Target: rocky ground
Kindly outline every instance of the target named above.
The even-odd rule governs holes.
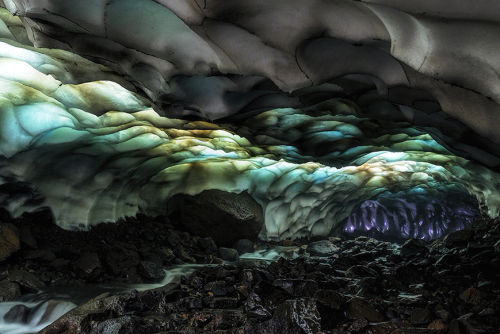
[[[333,238],[305,244],[285,240],[282,245],[297,257],[268,262],[257,260],[243,260],[223,263],[223,259],[238,260],[238,250],[217,247],[210,237],[199,237],[177,231],[167,218],[152,219],[142,216],[115,224],[101,224],[87,232],[64,231],[53,224],[49,213],[27,214],[20,219],[10,220],[4,211],[0,218],[0,300],[12,300],[24,293],[39,291],[51,286],[70,286],[76,288],[92,284],[119,280],[134,283],[159,281],[165,275],[162,269],[172,264],[197,263],[212,265],[201,266],[188,277],[182,277],[181,282],[142,292],[133,290],[125,294],[103,294],[74,309],[46,328],[41,333],[260,333],[407,333],[500,333],[500,220],[483,219],[470,227],[427,245],[413,239],[401,245],[360,236],[352,240]],[[18,321],[29,314],[29,308],[18,306],[9,311],[4,320]],[[252,248],[248,241],[241,241],[235,246],[241,253]],[[254,247],[272,247],[263,243]]]

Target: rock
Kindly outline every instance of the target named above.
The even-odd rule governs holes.
[[[101,261],[96,253],[82,253],[80,258],[73,263],[73,269],[77,275],[81,278],[89,281],[94,280],[99,277],[101,273],[102,267]]]
[[[472,240],[474,236],[474,231],[469,228],[461,230],[455,231],[454,231],[450,233],[443,239],[445,247],[450,248],[455,248],[459,247],[461,248],[467,246],[468,242]]]
[[[21,293],[36,293],[45,287],[45,284],[41,281],[33,274],[23,270],[15,270],[10,272],[6,279],[11,282],[15,282],[18,283],[21,289]]]
[[[0,262],[4,261],[14,253],[20,250],[20,241],[18,232],[17,228],[13,225],[9,223],[0,224]]]
[[[245,253],[253,253],[254,251],[253,245],[254,245],[252,241],[248,239],[241,239],[234,243],[232,247],[237,250],[239,255],[241,255]]]
[[[427,327],[428,329],[439,330],[446,330],[450,327],[441,319],[434,319]]]
[[[314,242],[308,245],[307,249],[306,250],[311,256],[326,257],[331,256],[336,253],[337,253],[339,249],[331,242],[327,240],[319,240],[321,241]]]
[[[20,304],[14,306],[4,315],[3,320],[7,323],[20,323],[24,324],[28,322],[28,316],[31,310],[30,308],[24,305]]]
[[[375,306],[369,302],[362,298],[358,297],[354,297],[348,301],[347,304],[346,314],[348,318],[355,320],[359,319],[364,318],[371,322],[382,321],[386,320],[385,317],[379,309]]]
[[[352,323],[352,324],[348,329],[352,331],[359,331],[363,329],[368,326],[369,323],[367,319],[363,318],[360,319],[356,320]]]
[[[141,261],[138,266],[137,269],[139,274],[143,277],[150,280],[158,280],[164,278],[166,275],[164,271],[161,267],[161,266],[154,262],[148,261]]]
[[[191,234],[203,237],[211,236],[217,245],[225,247],[231,247],[234,243],[240,239],[248,239],[252,240],[256,239],[262,229],[263,221],[263,209],[246,191],[239,194],[215,190],[208,190],[194,196],[184,195],[183,200],[175,199],[180,202],[175,213],[179,221]]]
[[[347,298],[340,293],[336,291],[330,290],[319,290],[315,293],[314,298],[331,308],[337,310],[343,310],[347,300]]]
[[[181,249],[176,249],[175,248],[174,253],[177,257],[179,259],[186,263],[196,263],[196,260],[188,254],[185,250]]]
[[[345,277],[350,278],[354,278],[369,277],[378,278],[379,274],[374,270],[368,267],[360,265],[359,265],[349,268],[345,273]]]
[[[242,315],[236,312],[222,311],[223,312],[218,312],[210,323],[203,327],[203,331],[208,331],[211,333],[228,333],[223,330],[227,330],[241,325],[244,323],[244,319]],[[232,331],[229,333],[236,333]]]
[[[250,319],[245,325],[244,329],[246,334],[301,334],[306,333],[300,326],[293,322],[287,319],[279,317],[274,317],[269,320],[259,323],[254,319]]]
[[[408,239],[402,246],[400,250],[400,254],[405,258],[413,258],[417,256],[421,256],[425,254],[427,254],[428,250],[426,246],[424,244],[422,240],[416,239]]]
[[[129,334],[135,333],[140,334],[147,333],[150,331],[146,331],[140,320],[127,315],[118,318],[110,319],[101,322],[92,326],[92,328],[89,334],[109,334],[113,333],[120,334],[118,333]]]
[[[459,297],[465,302],[470,304],[477,305],[481,303],[484,298],[484,293],[478,289],[472,287],[462,292]]]
[[[315,293],[318,289],[318,282],[311,280],[287,279],[278,279],[273,282],[273,285],[280,287],[284,290],[290,294],[295,297],[313,297]]]
[[[37,261],[51,262],[52,261],[56,258],[56,255],[52,252],[48,250],[32,250],[24,252],[24,258],[27,259]]]
[[[273,285],[267,281],[261,281],[255,285],[251,291],[248,298],[244,304],[244,311],[248,313],[248,317],[259,318],[271,318],[273,313],[277,307],[279,305],[292,296],[282,289]]]
[[[479,334],[494,333],[494,329],[486,325],[484,319],[482,319],[473,313],[469,313],[464,315],[463,315],[457,319],[459,323],[465,327],[468,334]]]
[[[281,317],[295,323],[303,329],[308,334],[316,334],[321,327],[321,318],[316,305],[316,301],[311,298],[300,298],[302,299],[287,300],[278,306],[274,313],[274,317]]]
[[[204,238],[200,238],[198,241],[199,246],[203,249],[206,255],[216,255],[217,251],[217,246],[214,241],[211,237],[206,237]]]
[[[3,280],[5,281],[0,281],[0,302],[11,301],[20,296],[21,294],[19,285],[17,283],[11,282],[7,280]]]
[[[239,259],[238,251],[235,249],[231,248],[219,247],[219,249],[218,250],[222,260],[227,261],[238,261]]]
[[[30,226],[22,226],[18,228],[19,236],[21,243],[33,249],[37,249],[38,245],[36,239],[33,237]]]
[[[210,308],[217,309],[235,309],[237,306],[238,301],[237,298],[223,297],[215,297],[210,301],[209,306]]]
[[[119,247],[115,246],[107,250],[105,257],[105,262],[110,268],[113,274],[117,276],[122,275],[127,275],[132,267],[137,266],[140,262],[140,257],[138,253],[130,249],[127,249],[123,247]]]
[[[430,312],[426,309],[420,308],[416,308],[411,312],[410,321],[413,325],[427,325],[431,320],[430,316]]]
[[[209,283],[205,285],[205,290],[210,292],[215,296],[223,296],[227,295],[228,292],[226,287],[226,283],[223,281],[215,281]]]

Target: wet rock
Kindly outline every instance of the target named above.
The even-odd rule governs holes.
[[[376,306],[364,299],[359,297],[354,297],[348,301],[347,304],[346,314],[348,318],[356,320],[357,319],[365,318],[370,321],[382,321],[386,320],[383,314]]]
[[[211,236],[217,245],[227,247],[231,247],[234,243],[240,239],[248,239],[252,240],[256,239],[262,228],[263,222],[263,212],[262,208],[246,191],[239,194],[226,192],[218,190],[206,190],[194,196],[187,195],[182,198],[175,198],[177,210],[174,214],[178,219],[191,234],[203,237]],[[169,208],[171,204],[169,201]]]
[[[500,253],[500,240],[499,240],[495,243],[494,248],[495,252]]]
[[[203,249],[206,255],[216,255],[217,251],[217,246],[214,241],[211,237],[206,237],[204,238],[200,238],[198,241],[199,246]]]
[[[295,323],[303,329],[307,334],[316,334],[319,330],[321,326],[321,318],[316,305],[316,301],[311,298],[300,298],[302,299],[288,300],[278,306],[274,313],[274,317],[281,317]]]
[[[295,297],[313,297],[315,293],[318,289],[318,282],[311,280],[287,279],[278,279],[273,282],[273,285],[280,287],[291,295]]]
[[[0,302],[11,301],[20,296],[21,294],[19,285],[17,283],[11,282],[7,280],[3,280],[5,281],[0,281]]]
[[[345,272],[345,277],[350,278],[370,277],[377,278],[379,277],[379,274],[374,270],[370,268],[365,266],[358,265],[350,268]]]
[[[5,260],[20,249],[20,241],[19,237],[18,230],[15,226],[9,223],[0,224],[0,262]]]
[[[331,290],[319,290],[314,294],[314,298],[331,308],[337,310],[343,310],[345,303],[346,305],[347,298],[339,292]]]
[[[480,304],[483,300],[485,296],[483,292],[478,289],[472,287],[462,292],[459,297],[461,299],[465,302],[471,304],[476,305]]]
[[[241,239],[234,243],[232,247],[237,250],[239,255],[246,253],[250,253],[254,252],[253,243],[251,240],[247,239]]]
[[[363,329],[368,326],[369,323],[367,319],[363,318],[360,319],[356,320],[352,323],[352,324],[348,329],[352,331],[359,331]]]
[[[274,317],[269,320],[260,323],[255,319],[250,319],[245,325],[245,334],[285,334],[283,333],[292,334],[302,334],[306,332],[299,326],[296,323],[284,318],[278,317]]]
[[[89,334],[109,334],[113,333],[120,334],[147,334],[152,332],[143,324],[142,324],[140,320],[129,316],[122,316],[122,317],[106,320],[97,324],[98,325],[93,325],[91,330],[90,330]]]
[[[137,266],[140,262],[140,257],[138,253],[133,250],[122,247],[113,247],[107,251],[105,257],[105,262],[110,268],[113,274],[118,276],[121,275],[125,275],[130,272],[130,268]]]
[[[14,306],[5,314],[3,318],[6,323],[21,323],[25,324],[28,320],[28,316],[31,310],[30,308],[24,305],[20,304]]]
[[[137,269],[138,273],[143,277],[149,280],[158,280],[164,278],[166,275],[163,269],[157,263],[148,261],[141,261],[138,266]]]
[[[468,242],[472,240],[474,236],[474,230],[473,230],[469,228],[461,230],[450,232],[443,240],[444,244],[447,248],[455,248],[459,247],[461,248],[467,246]]]
[[[60,271],[65,267],[69,265],[70,263],[70,261],[63,258],[56,258],[56,259],[50,262],[49,265],[51,267]]]
[[[422,240],[416,239],[410,239],[404,243],[400,250],[400,254],[405,258],[413,258],[417,256],[421,256],[425,255],[428,251],[427,247],[424,244]]]
[[[21,293],[36,293],[45,287],[45,284],[36,277],[35,275],[24,270],[15,270],[10,272],[6,279],[11,282],[15,282],[18,283],[21,289]]]
[[[237,298],[223,297],[215,297],[210,301],[209,306],[210,308],[217,309],[235,309],[237,306],[238,301]]]
[[[431,320],[430,315],[431,317],[430,312],[426,309],[420,308],[416,308],[411,312],[410,321],[413,325],[428,325]]]
[[[337,253],[339,249],[333,243],[328,240],[319,240],[321,241],[314,242],[308,245],[308,246],[306,250],[311,256],[326,257],[332,256],[333,254]]]
[[[223,281],[215,281],[209,283],[205,285],[205,290],[209,291],[210,292],[215,296],[223,296],[227,295],[228,291],[227,290],[226,283]]]
[[[255,285],[244,305],[244,310],[248,315],[248,317],[259,318],[271,318],[273,313],[277,307],[279,305],[292,296],[282,289],[273,285],[267,281],[261,281]]]
[[[227,261],[238,261],[239,259],[238,251],[235,249],[231,248],[219,247],[218,251],[222,260]]]
[[[176,249],[175,248],[174,253],[177,257],[177,258],[186,263],[196,263],[196,260],[185,251],[186,250],[180,249]]]
[[[244,322],[243,316],[239,313],[227,311],[221,311],[223,312],[218,312],[210,323],[206,325],[203,329],[206,331],[210,331],[212,332],[217,331],[219,334],[222,330],[226,330],[242,325]]]
[[[87,280],[93,280],[99,277],[101,273],[102,267],[101,261],[96,253],[83,253],[80,258],[73,263],[73,268],[76,274],[81,278]]]

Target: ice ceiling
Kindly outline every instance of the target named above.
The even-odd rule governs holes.
[[[329,234],[375,229],[397,237],[432,239],[449,230],[460,229],[480,214],[499,215],[500,205],[500,151],[500,57],[499,3],[495,1],[424,0],[420,1],[372,0],[262,1],[180,0],[0,0],[0,99],[0,204],[15,215],[49,206],[58,225],[68,229],[84,229],[101,222],[112,222],[140,211],[151,215],[164,214],[169,197],[181,193],[193,195],[210,188],[234,192],[248,191],[263,207],[266,221],[261,236],[270,239]]]

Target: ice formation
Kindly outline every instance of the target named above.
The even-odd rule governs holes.
[[[458,5],[446,10],[427,0],[419,6],[388,1],[292,1],[284,8],[279,1],[161,1],[139,0],[46,1],[5,0],[0,12],[0,204],[14,215],[49,206],[58,225],[68,229],[86,229],[101,222],[112,222],[140,211],[150,215],[165,214],[167,200],[178,193],[193,195],[210,188],[234,192],[248,191],[264,208],[265,224],[261,236],[268,239],[333,234],[373,228],[398,237],[432,239],[449,230],[460,229],[480,214],[498,216],[500,208],[500,175],[493,171],[500,166],[498,77],[489,73],[500,66],[493,55],[498,43],[493,37],[498,29],[490,12],[477,5],[474,12]],[[450,33],[458,31],[470,47],[466,48]],[[480,30],[488,32],[484,38],[476,38]],[[470,20],[466,28],[459,23]]]

